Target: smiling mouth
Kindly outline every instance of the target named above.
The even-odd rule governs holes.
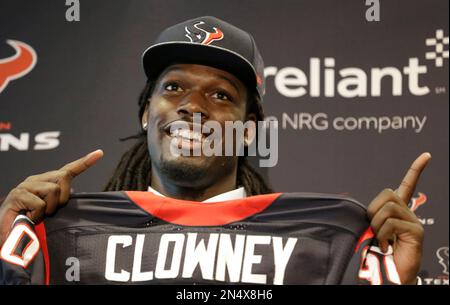
[[[188,129],[177,129],[170,132],[169,130],[169,136],[174,138],[178,138],[183,140],[187,140],[196,142],[200,142],[204,141],[206,137],[201,133]]]
[[[179,141],[195,143],[200,143],[204,142],[211,133],[207,133],[201,132],[202,128],[202,125],[195,124],[189,123],[185,121],[176,121],[167,125],[164,129],[165,132],[169,137],[180,140]]]

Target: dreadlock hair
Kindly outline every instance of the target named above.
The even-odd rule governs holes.
[[[112,176],[103,191],[114,191],[129,190],[146,191],[151,181],[151,162],[148,149],[147,136],[145,131],[141,130],[138,134],[121,139],[121,141],[132,139],[138,140],[128,151],[123,154]],[[271,193],[273,192],[271,188],[264,179],[248,162],[245,156],[240,156],[238,160],[237,177],[237,185],[243,186],[248,196]],[[148,80],[144,88],[139,97],[138,103],[139,105],[139,123],[151,96],[155,82]],[[259,96],[255,93],[252,95],[253,99],[247,102],[247,113],[255,113],[257,121],[262,121],[264,118],[263,110]]]

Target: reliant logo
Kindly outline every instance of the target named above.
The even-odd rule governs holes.
[[[430,60],[434,60],[435,66],[438,67],[443,67],[443,63],[444,59],[449,59],[449,50],[444,50],[444,46],[448,46],[449,42],[449,37],[444,35],[444,31],[445,30],[441,29],[436,30],[435,38],[430,38],[426,39],[426,46],[434,47],[434,51],[430,51],[425,54],[426,59]]]
[[[391,83],[391,96],[403,96],[403,84],[406,80],[409,93],[416,96],[423,96],[430,93],[430,88],[423,83],[421,77],[428,72],[428,67],[422,63],[418,57],[411,57],[403,67],[386,66],[382,67],[374,67],[367,71],[357,67],[347,67],[336,69],[336,57],[327,57],[323,59],[312,57],[309,62],[309,74],[297,67],[285,67],[280,69],[274,66],[265,67],[265,78],[273,77],[274,85],[279,93],[290,98],[295,98],[304,96],[317,97],[333,97],[338,96],[346,98],[365,97],[377,97],[389,93],[382,89],[382,84]],[[450,37],[444,35],[444,30],[437,29],[434,38],[425,39],[426,46],[435,48],[423,55],[426,60],[433,60],[433,66],[440,68],[444,66],[444,60],[449,58],[448,46]],[[447,46],[447,50],[443,49]]]

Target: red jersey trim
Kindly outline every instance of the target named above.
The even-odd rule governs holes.
[[[361,235],[356,247],[355,248],[355,254],[358,251],[363,242],[374,237],[374,234],[371,227],[370,227]]]
[[[156,195],[150,192],[134,191],[126,191],[125,193],[134,203],[147,212],[156,217],[173,224],[187,226],[218,226],[227,224],[242,220],[262,211],[272,204],[282,193],[277,193],[253,196],[245,198],[220,202],[215,202],[207,203],[175,199]]]
[[[48,249],[46,235],[46,231],[45,227],[44,222],[42,222],[35,226],[35,231],[40,243],[42,252],[43,254],[45,269],[45,285],[49,285],[50,283],[50,263]]]

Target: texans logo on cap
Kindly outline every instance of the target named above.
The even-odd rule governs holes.
[[[185,35],[190,41],[194,43],[198,43],[206,45],[210,45],[213,41],[217,41],[223,39],[224,36],[222,31],[216,27],[212,27],[214,30],[214,32],[210,32],[198,26],[206,24],[204,23],[206,22],[200,21],[187,26],[185,26],[186,35]]]
[[[167,28],[160,33],[154,43],[145,50],[142,56],[144,71],[149,79],[154,79],[168,66],[174,63],[196,63],[214,67],[228,72],[236,76],[251,90],[256,89],[257,96],[262,99],[265,87],[264,72],[264,64],[255,42],[251,34],[213,16],[204,16],[187,20]]]

